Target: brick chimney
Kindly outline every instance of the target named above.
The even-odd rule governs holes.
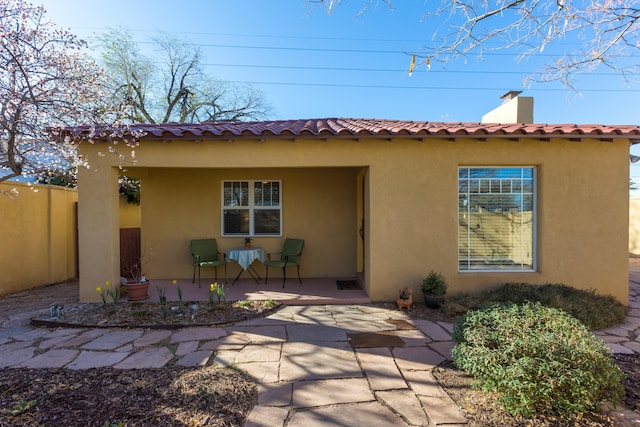
[[[501,123],[506,124],[513,123],[530,124],[534,123],[533,118],[533,97],[525,97],[517,96],[523,91],[510,91],[501,96],[503,103],[493,110],[482,116],[482,123]]]

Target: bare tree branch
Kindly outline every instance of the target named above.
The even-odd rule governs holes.
[[[559,80],[573,88],[576,75],[593,71],[603,65],[627,79],[640,73],[640,63],[635,59],[640,49],[640,10],[632,0],[588,0],[581,2],[566,0],[513,0],[490,2],[483,0],[440,0],[439,3],[425,3],[424,21],[444,19],[444,23],[434,33],[431,42],[415,52],[408,52],[428,64],[435,62],[446,64],[467,55],[506,49],[519,49],[523,58],[541,54],[548,45],[554,45],[558,54],[552,55],[544,67],[528,79],[545,82]],[[570,37],[575,37],[586,41],[585,47],[567,51],[558,43]],[[329,12],[345,0],[306,0],[306,3],[324,6]],[[393,8],[394,0],[361,0],[361,14],[377,2]]]
[[[202,121],[259,119],[266,117],[270,111],[270,107],[261,92],[249,87],[239,87],[226,82],[218,81],[208,78],[202,70],[202,55],[198,48],[183,41],[167,36],[156,37],[152,40],[158,54],[153,58],[142,55],[128,33],[121,30],[113,30],[101,38],[105,65],[114,83],[113,93],[118,103],[127,106],[129,113],[123,118],[133,123],[156,123]]]

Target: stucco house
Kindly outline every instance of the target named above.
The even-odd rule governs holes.
[[[286,236],[306,239],[301,277],[358,277],[372,301],[395,300],[399,288],[409,285],[418,294],[421,281],[431,269],[442,273],[449,282],[449,293],[472,292],[507,282],[560,283],[613,295],[624,304],[628,303],[629,146],[640,137],[639,126],[541,124],[453,123],[338,118],[185,124],[135,125],[130,129],[140,133],[133,162],[108,153],[105,141],[83,142],[78,149],[91,166],[78,172],[79,216],[80,301],[97,301],[95,287],[107,280],[117,282],[119,275],[118,177],[123,171],[142,180],[141,231],[144,251],[153,251],[143,267],[149,278],[190,278],[192,273],[189,239],[215,237],[222,251],[238,246],[243,236],[251,235],[255,244],[277,252]],[[89,133],[89,128],[73,128],[76,134]]]

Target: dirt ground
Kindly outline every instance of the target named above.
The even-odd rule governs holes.
[[[239,371],[208,366],[197,368],[180,368],[176,366],[168,366],[160,369],[119,370],[106,368],[77,371],[66,369],[0,369],[0,426],[22,425],[27,426],[71,425],[114,426],[241,426],[245,418],[257,401],[257,385],[248,377]],[[214,310],[208,310],[205,303],[196,309],[186,305],[174,311],[158,304],[123,305],[114,312],[114,307],[88,307],[80,305],[74,309],[69,297],[65,311],[77,314],[66,316],[65,321],[105,327],[120,325],[126,327],[140,322],[149,325],[167,323],[170,313],[172,327],[190,324],[226,324],[266,314],[278,308],[256,304],[249,306],[221,305]],[[471,388],[471,378],[453,367],[449,361],[436,368],[434,374],[440,384],[461,408],[472,426],[502,425],[507,426],[609,426],[624,425],[619,413],[587,414],[576,420],[560,420],[549,417],[517,419],[502,410],[493,395]],[[625,374],[625,394],[624,406],[633,411],[633,417],[640,417],[640,360],[637,355],[618,355],[614,358]],[[16,295],[0,298],[0,321],[10,313],[17,313],[34,303],[29,295]],[[406,313],[412,318],[452,321],[441,313],[418,304]],[[41,296],[38,300],[44,317],[48,317],[45,309],[51,302],[65,299],[54,289],[53,301]],[[392,309],[390,304],[379,304]]]

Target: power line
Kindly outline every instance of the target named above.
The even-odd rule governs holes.
[[[367,72],[399,72],[408,73],[407,69],[362,68],[340,67],[329,67],[295,66],[273,65],[241,64],[205,63],[204,63],[201,65],[210,66],[248,68],[279,69],[322,71],[344,71]],[[484,71],[462,70],[430,70],[426,73],[445,74],[490,74],[523,75],[536,73],[533,71]],[[615,76],[619,74],[611,72],[593,72],[588,75],[609,76]]]
[[[202,48],[208,47],[213,48],[238,49],[259,50],[292,51],[321,52],[341,53],[388,54],[397,54],[410,55],[414,53],[420,56],[421,52],[408,52],[401,49],[388,50],[366,49],[327,48],[305,47],[281,46],[251,45],[225,44],[195,43],[189,41],[185,43],[187,45]],[[495,52],[483,50],[481,53],[471,54],[468,56],[481,56],[520,57],[528,54],[521,52],[512,53],[506,52]],[[535,57],[547,57],[551,58],[559,56],[560,54],[535,52]],[[153,45],[154,41],[132,41],[136,44],[144,44]],[[640,55],[629,55],[624,58],[635,58],[640,57]],[[93,38],[94,41],[100,41],[96,38]]]
[[[263,40],[268,38],[273,39],[298,40],[324,40],[344,42],[352,41],[358,42],[395,43],[418,43],[423,46],[427,44],[424,39],[400,39],[378,38],[352,37],[326,36],[279,35],[269,34],[226,33],[202,32],[176,31],[168,32],[162,31],[138,30],[134,29],[132,30],[126,29],[125,31],[133,33],[147,33],[156,34],[160,33],[173,34],[195,35],[208,37],[211,36],[218,37],[257,38]],[[585,43],[579,42],[554,41],[553,45],[562,46],[566,46],[583,47]],[[494,41],[487,41],[484,45],[497,46],[501,44]],[[88,27],[74,27],[78,29],[96,30],[96,28]],[[114,28],[106,27],[99,28],[104,31],[112,30]],[[197,43],[191,43],[197,46],[204,46]],[[98,40],[94,37],[87,37],[89,39]]]
[[[328,87],[351,88],[376,89],[387,89],[426,90],[436,90],[459,91],[504,91],[504,87],[497,87],[493,88],[487,87],[460,87],[428,86],[407,86],[385,85],[346,84],[332,83],[322,83],[318,82],[306,83],[284,82],[248,81],[228,81],[228,83],[240,84],[261,85],[300,86]],[[584,89],[579,92],[640,92],[640,89]],[[565,88],[528,88],[527,91],[542,92],[566,92]]]

